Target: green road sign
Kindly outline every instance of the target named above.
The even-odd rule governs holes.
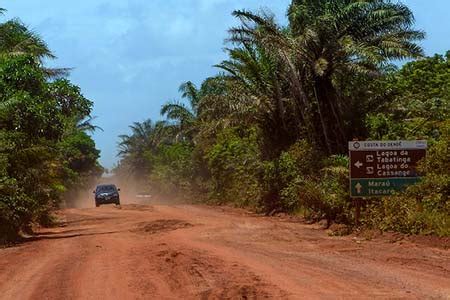
[[[351,179],[351,197],[373,197],[388,196],[402,190],[408,186],[417,183],[421,178],[384,178],[382,179]]]
[[[351,197],[355,198],[370,197],[379,197],[388,196],[404,189],[409,185],[415,184],[419,180],[421,175],[418,171],[417,167],[420,161],[426,157],[427,141],[423,140],[411,141],[402,141],[355,141],[349,142],[350,172],[350,189]]]

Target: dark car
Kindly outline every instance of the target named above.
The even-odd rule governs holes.
[[[95,201],[96,207],[98,207],[103,204],[113,204],[120,205],[120,198],[119,193],[120,189],[118,189],[115,185],[111,184],[107,184],[109,185],[99,185],[97,186],[95,192],[94,190],[95,197]]]

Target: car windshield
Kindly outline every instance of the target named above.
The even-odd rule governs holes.
[[[98,186],[97,188],[97,192],[114,192],[116,191],[116,187],[113,185],[108,185],[104,186]]]

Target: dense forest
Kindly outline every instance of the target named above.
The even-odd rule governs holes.
[[[63,198],[67,199],[78,189],[86,185],[94,178],[102,174],[103,170],[97,160],[100,154],[88,133],[96,129],[91,123],[91,112],[93,103],[82,95],[79,88],[66,79],[70,70],[62,68],[58,69],[45,67],[45,61],[56,58],[44,41],[19,20],[13,19],[0,24],[0,244],[17,239],[19,233],[31,232],[33,223],[47,225],[52,223],[51,213],[60,203]]]
[[[351,226],[355,224],[354,203],[349,196],[347,142],[356,139],[427,139],[430,145],[427,158],[419,165],[424,176],[421,182],[392,197],[368,200],[363,203],[362,224],[368,227],[417,234],[450,235],[450,157],[449,153],[450,131],[450,52],[426,58],[419,42],[425,38],[425,33],[414,28],[414,17],[410,9],[403,4],[386,0],[293,0],[287,11],[288,26],[277,24],[273,15],[267,10],[256,12],[242,10],[232,12],[240,24],[229,30],[227,59],[217,63],[217,75],[206,79],[198,86],[188,80],[180,86],[180,100],[166,103],[160,110],[164,120],[137,122],[131,125],[131,134],[120,136],[119,147],[120,162],[115,170],[116,174],[131,181],[141,181],[141,186],[154,194],[170,195],[203,202],[226,204],[252,208],[264,213],[288,212],[301,215],[309,219],[343,223]]]

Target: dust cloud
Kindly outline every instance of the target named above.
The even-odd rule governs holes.
[[[143,205],[168,205],[183,204],[184,202],[178,200],[174,197],[157,195],[156,193],[152,192],[148,185],[145,185],[129,178],[122,178],[113,175],[107,176],[104,175],[96,181],[91,183],[88,188],[80,189],[67,194],[60,206],[62,208],[74,208],[78,209],[91,208],[95,208],[94,191],[97,185],[102,184],[115,184],[120,190],[120,201],[122,205],[134,204]]]

